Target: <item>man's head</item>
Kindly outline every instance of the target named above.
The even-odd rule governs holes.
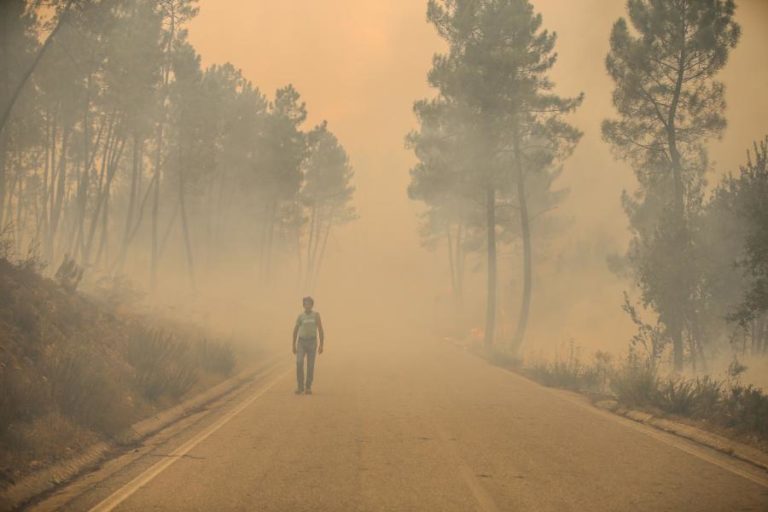
[[[302,301],[305,311],[308,312],[312,311],[314,304],[314,300],[312,297],[308,296],[304,297]]]

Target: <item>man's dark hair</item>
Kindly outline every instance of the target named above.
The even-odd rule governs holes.
[[[307,303],[314,305],[314,300],[311,296],[307,296],[302,299],[302,304]]]

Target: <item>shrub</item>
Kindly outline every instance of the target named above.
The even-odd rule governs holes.
[[[85,347],[77,347],[59,348],[47,357],[45,362],[46,379],[52,402],[61,414],[74,419],[78,423],[106,435],[115,435],[130,422],[134,414],[132,405],[118,383],[118,379],[125,377],[116,373],[114,368],[108,368],[104,360],[104,356]]]
[[[764,439],[768,439],[768,396],[759,389],[751,385],[734,384],[724,395],[719,413],[715,418],[723,425],[733,428],[742,433],[756,435]]]
[[[542,362],[536,363],[529,368],[529,373],[533,375],[535,379],[547,386],[578,390],[582,388],[581,376],[579,373],[578,368],[561,361],[556,361],[553,363],[544,363]]]
[[[234,352],[228,343],[211,341],[204,338],[195,345],[195,350],[199,364],[205,371],[222,375],[230,375],[235,366],[236,360]]]
[[[586,364],[581,362],[579,357],[580,349],[576,345],[574,340],[570,340],[565,358],[559,355],[554,362],[547,362],[537,361],[524,370],[535,379],[548,386],[565,388],[577,391],[582,391],[602,393],[606,391],[611,359],[610,355],[604,352],[596,352],[592,361]]]
[[[656,397],[658,390],[658,378],[655,369],[649,366],[639,365],[627,365],[615,372],[610,382],[610,386],[619,401],[627,405],[634,406],[641,406],[653,403]]]
[[[768,393],[751,385],[741,385],[739,377],[747,368],[736,360],[730,364],[724,381],[707,376],[692,379],[675,376],[660,377],[654,364],[655,359],[639,357],[631,352],[625,364],[619,367],[614,366],[609,354],[597,351],[592,362],[584,365],[578,360],[576,347],[571,343],[568,357],[551,362],[539,361],[521,367],[521,371],[546,386],[591,392],[611,391],[618,401],[627,407],[649,408],[680,416],[698,419],[768,442]],[[496,350],[485,354],[492,363],[508,367],[520,367],[520,363],[504,352]]]
[[[0,440],[6,440],[10,426],[16,421],[27,421],[45,407],[46,399],[45,393],[42,388],[43,381],[35,374],[31,372],[25,372],[15,367],[9,362],[5,362],[0,365],[0,414]]]
[[[724,384],[707,376],[695,379],[694,387],[695,399],[692,410],[692,415],[697,417],[704,418],[713,417],[717,412],[720,406],[724,391]]]
[[[177,340],[173,335],[151,330],[142,329],[130,337],[126,357],[135,370],[135,384],[141,394],[149,400],[154,401],[165,395],[177,398],[191,389],[197,381],[197,374],[195,362],[191,356],[189,343]]]

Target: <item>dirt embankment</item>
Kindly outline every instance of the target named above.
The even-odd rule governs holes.
[[[105,304],[77,293],[66,292],[58,283],[42,277],[32,268],[0,259],[0,488],[37,469],[74,454],[98,440],[113,439],[135,422],[223,379],[234,371],[237,363],[235,354],[228,344],[205,339],[203,335],[142,316],[120,313]]]

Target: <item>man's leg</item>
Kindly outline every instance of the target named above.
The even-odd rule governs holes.
[[[300,393],[304,391],[304,360],[306,353],[305,346],[300,339],[297,343],[296,365],[297,385],[297,389]]]
[[[307,358],[307,368],[306,387],[307,391],[311,389],[314,375],[314,368],[317,350],[317,340],[310,345],[307,346],[306,354]]]

